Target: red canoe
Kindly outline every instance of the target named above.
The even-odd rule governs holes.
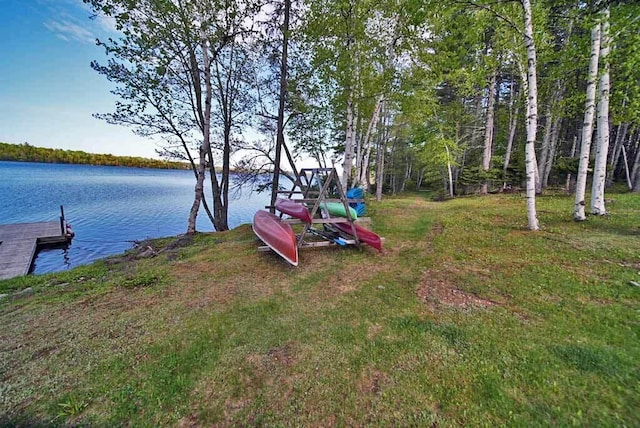
[[[382,250],[382,242],[381,237],[369,230],[361,226],[354,224],[356,230],[357,236],[359,241],[367,244],[380,251]],[[346,222],[342,223],[336,223],[332,225],[337,228],[341,230],[341,231],[350,235],[353,235],[353,231],[350,223]]]
[[[275,206],[277,210],[290,216],[298,219],[306,223],[311,223],[312,220],[308,209],[304,204],[291,199],[278,198],[275,203]]]
[[[266,211],[259,211],[254,215],[253,226],[253,230],[257,237],[263,241],[266,245],[282,257],[289,263],[294,266],[298,266],[298,250],[296,237],[290,225],[282,222],[279,217]]]

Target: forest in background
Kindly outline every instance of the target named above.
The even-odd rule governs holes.
[[[37,162],[48,163],[81,164],[112,166],[119,166],[164,169],[190,169],[190,165],[186,163],[173,161],[152,159],[139,157],[121,156],[117,156],[109,154],[97,154],[80,151],[47,148],[32,146],[27,143],[19,144],[12,144],[0,142],[0,161]]]
[[[549,186],[559,186],[576,193],[574,219],[585,220],[585,205],[594,214],[604,215],[604,188],[619,180],[631,190],[640,192],[640,32],[640,6],[633,1],[529,0],[508,1],[460,0],[451,2],[404,0],[311,0],[171,1],[85,0],[97,15],[112,18],[121,37],[97,41],[110,58],[106,63],[93,62],[91,67],[117,85],[115,112],[95,115],[109,122],[132,127],[138,135],[159,137],[167,143],[163,155],[190,161],[196,171],[196,194],[187,232],[194,232],[197,212],[202,203],[217,231],[227,229],[228,178],[234,151],[246,154],[236,166],[238,170],[274,171],[272,200],[276,195],[281,162],[295,173],[295,160],[310,156],[322,167],[334,161],[343,164],[343,185],[364,187],[380,199],[384,192],[394,193],[409,189],[439,189],[442,197],[517,189],[525,190],[529,229],[539,229],[534,199]],[[208,207],[202,189],[210,184],[213,197]],[[591,197],[585,196],[587,184],[595,178]],[[205,174],[217,166],[222,175]]]

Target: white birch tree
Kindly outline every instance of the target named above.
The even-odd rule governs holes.
[[[522,5],[524,14],[525,32],[525,45],[527,53],[527,126],[526,125],[527,137],[525,151],[526,185],[526,202],[528,225],[529,230],[539,230],[539,225],[536,208],[536,177],[537,165],[535,149],[535,145],[537,126],[537,85],[536,52],[533,27],[532,10],[530,0],[522,0]]]
[[[507,141],[507,145],[505,149],[505,155],[503,165],[503,189],[506,188],[507,182],[506,183],[507,174],[513,149],[513,144],[517,128],[519,110],[520,106],[518,101],[519,95],[519,89],[515,89],[514,86],[515,79],[512,79],[512,83],[510,89],[508,112],[509,112],[509,121]]]
[[[200,43],[202,48],[202,55],[205,87],[204,102],[204,113],[202,117],[202,126],[203,142],[199,149],[199,153],[200,161],[198,165],[198,173],[195,188],[195,197],[190,212],[187,233],[192,234],[196,232],[196,220],[197,214],[204,196],[205,164],[206,157],[211,151],[210,137],[211,135],[211,110],[212,98],[211,65],[209,55],[209,49],[204,19],[201,19],[199,26]]]
[[[343,167],[342,184],[344,188],[348,187],[352,171],[355,146],[355,121],[353,95],[353,90],[350,86],[347,90],[348,92],[346,108],[346,118],[345,141],[343,162],[342,167]]]
[[[575,221],[582,221],[586,220],[585,206],[585,199],[587,176],[593,129],[593,121],[595,112],[596,96],[596,88],[600,50],[600,38],[601,27],[599,22],[591,29],[591,50],[588,75],[585,106],[584,120],[583,122],[579,164],[576,180],[575,202],[574,205],[573,217]]]
[[[487,99],[487,109],[485,121],[484,147],[482,161],[482,169],[486,172],[488,172],[491,166],[491,159],[493,152],[494,126],[494,122],[495,102],[497,86],[497,70],[493,70],[490,75]],[[481,187],[480,193],[484,195],[488,194],[488,184],[486,180]]]
[[[357,162],[356,173],[354,179],[353,187],[366,184],[369,173],[369,167],[373,136],[379,120],[380,111],[384,100],[384,95],[380,94],[376,100],[373,113],[368,125],[366,133],[363,138],[362,147],[362,155],[358,157]]]
[[[593,177],[590,209],[592,214],[597,215],[605,215],[606,211],[604,198],[604,194],[606,179],[607,158],[609,149],[610,132],[609,127],[609,100],[610,82],[608,58],[610,49],[609,34],[609,9],[607,8],[602,13],[602,26],[600,38],[600,60],[602,63],[602,70],[599,81],[599,95],[597,119],[597,143]]]

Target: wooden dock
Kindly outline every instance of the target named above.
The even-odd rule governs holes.
[[[0,225],[0,279],[7,279],[28,274],[38,247],[40,245],[47,245],[62,244],[68,242],[72,236],[67,228],[66,222],[62,219],[59,221]]]

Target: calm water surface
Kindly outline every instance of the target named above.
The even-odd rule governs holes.
[[[155,237],[174,236],[185,232],[189,210],[193,200],[195,179],[192,171],[164,170],[99,166],[6,162],[0,162],[0,224],[58,220],[60,213],[60,205],[64,206],[65,216],[77,235],[67,249],[49,249],[41,251],[34,262],[34,274],[63,270],[114,254],[120,253],[132,247],[134,241]],[[245,191],[229,204],[229,226],[232,228],[244,223],[250,223],[255,212],[268,204],[269,194],[255,194]],[[209,231],[213,229],[203,209],[199,213],[197,227],[199,231]]]

